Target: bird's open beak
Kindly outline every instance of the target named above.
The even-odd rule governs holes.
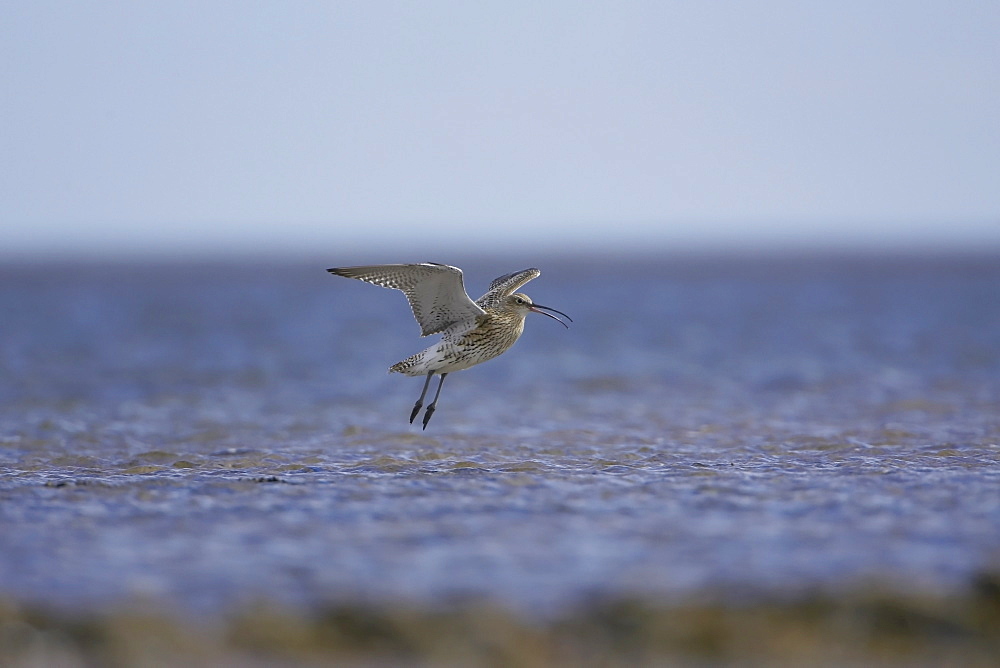
[[[572,318],[558,310],[537,304],[533,304],[528,309],[532,311],[546,316],[556,320],[568,328],[569,325],[556,316],[545,311],[552,311],[566,318],[571,322],[573,322]]]

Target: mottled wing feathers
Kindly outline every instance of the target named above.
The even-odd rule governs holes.
[[[468,322],[471,326],[479,316],[484,314],[484,310],[469,298],[464,288],[462,271],[456,267],[434,263],[398,264],[332,268],[327,271],[336,275],[361,280],[378,286],[400,290],[405,294],[416,320],[420,326],[422,336],[438,333],[457,323]]]
[[[539,276],[541,272],[536,268],[530,268],[499,277],[492,282],[487,292],[475,302],[484,309],[497,307],[506,298],[528,282]]]

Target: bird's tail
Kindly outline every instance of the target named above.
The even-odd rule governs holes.
[[[407,375],[423,375],[424,372],[417,370],[424,356],[424,351],[411,356],[389,367],[389,373],[401,373]]]

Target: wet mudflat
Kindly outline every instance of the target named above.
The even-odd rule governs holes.
[[[825,258],[635,258],[614,274],[587,259],[460,260],[473,298],[496,276],[534,263],[544,274],[523,291],[575,318],[569,332],[544,318],[529,319],[524,338],[502,358],[449,377],[436,415],[425,433],[405,422],[421,383],[384,370],[424,345],[399,293],[327,277],[323,262],[256,266],[224,264],[9,266],[0,275],[0,643],[27,662],[40,653],[126,662],[159,656],[250,661],[261,654],[305,662],[327,658],[535,662],[722,661],[757,658],[906,662],[919,655],[978,661],[996,649],[1000,520],[1000,266],[997,258]],[[847,640],[854,654],[829,654]]]

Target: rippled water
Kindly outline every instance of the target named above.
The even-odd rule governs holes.
[[[400,294],[326,275],[323,263],[122,266],[7,266],[0,274],[0,597],[78,608],[138,599],[209,612],[265,599],[303,608],[338,601],[438,602],[480,596],[528,612],[556,611],[594,597],[746,596],[837,588],[875,581],[942,592],[961,587],[976,573],[1000,565],[1000,258],[869,259],[623,258],[604,264],[581,260],[465,261],[466,284],[477,297],[494,276],[535,263],[544,274],[523,291],[575,318],[569,331],[544,318],[530,318],[522,341],[500,359],[449,377],[427,432],[406,423],[422,381],[385,373],[388,366],[425,346]],[[335,265],[367,258],[330,258]]]

